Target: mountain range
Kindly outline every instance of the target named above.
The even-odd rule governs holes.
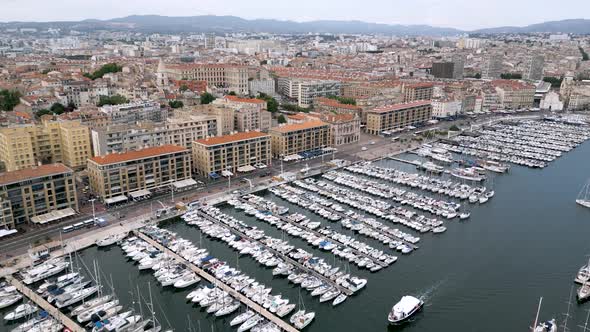
[[[348,21],[326,20],[303,22],[287,21],[271,19],[257,19],[249,20],[234,16],[217,16],[211,15],[176,17],[153,15],[134,15],[121,18],[106,20],[60,21],[54,22],[10,22],[0,23],[0,28],[34,28],[43,29],[52,28],[71,29],[80,31],[103,30],[125,30],[152,33],[152,32],[169,33],[191,33],[214,32],[218,33],[233,32],[264,32],[280,34],[325,33],[361,34],[412,35],[445,36],[469,33],[492,34],[509,33],[557,33],[590,34],[590,20],[584,19],[575,19],[546,22],[520,27],[510,26],[467,31],[451,28],[445,28],[426,25],[399,25],[371,23],[359,21]]]

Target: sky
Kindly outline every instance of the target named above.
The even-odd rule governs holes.
[[[267,18],[298,21],[323,20],[357,20],[369,22],[392,24],[424,24],[442,27],[450,27],[468,30],[482,28],[504,26],[520,26],[554,20],[583,18],[584,13],[590,17],[590,0],[562,0],[557,2],[546,0],[359,0],[298,0],[294,1],[276,0],[53,0],[1,0],[0,22],[15,21],[59,21],[93,19],[107,19],[127,16],[148,14],[172,16],[219,15],[232,15],[248,19]]]

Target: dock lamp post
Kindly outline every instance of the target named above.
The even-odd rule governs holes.
[[[95,206],[94,201],[95,203],[95,200],[97,199],[93,198],[89,200],[91,202],[92,208],[93,223],[96,223]]]

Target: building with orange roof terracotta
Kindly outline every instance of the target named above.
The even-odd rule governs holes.
[[[491,82],[491,86],[494,87],[497,94],[500,107],[506,109],[513,109],[532,108],[534,104],[534,97],[536,90],[535,85],[515,80],[495,80]]]
[[[139,150],[93,157],[88,160],[88,173],[92,190],[105,204],[109,205],[127,201],[129,198],[136,199],[148,196],[155,191],[166,191],[179,189],[182,184],[193,183],[191,176],[191,154],[189,149],[173,145],[165,145]]]
[[[193,142],[192,151],[194,172],[202,176],[215,178],[221,175],[223,171],[228,171],[233,173],[240,172],[248,172],[256,169],[256,165],[262,164],[267,165],[271,165],[271,142],[270,135],[257,131],[250,131],[246,132],[240,132],[228,135],[197,140]]]
[[[233,91],[241,95],[248,95],[248,67],[239,65],[223,64],[199,64],[195,63],[187,64],[167,64],[161,61],[157,70],[157,83],[160,85],[167,85],[169,80],[191,80],[206,81],[208,86],[212,86],[222,88],[227,92]]]
[[[375,135],[380,135],[385,131],[400,130],[409,126],[414,126],[425,122],[431,119],[432,115],[432,106],[430,101],[416,101],[408,103],[395,104],[378,107],[367,111],[367,125],[366,129],[367,133]]]
[[[347,144],[352,144],[358,142],[360,139],[360,126],[361,124],[360,117],[357,113],[339,114],[321,114],[320,119],[330,125],[330,145],[334,147]]]
[[[33,217],[59,210],[74,212],[78,210],[75,179],[73,170],[62,164],[58,163],[32,167],[10,172],[0,173],[0,229],[4,228],[13,229],[21,225],[31,222]]]
[[[420,82],[416,83],[403,84],[402,90],[404,97],[404,102],[411,102],[421,100],[430,100],[433,98],[434,84],[430,82]]]
[[[272,128],[269,132],[271,136],[272,153],[275,158],[281,157],[307,152],[316,151],[331,146],[330,139],[330,129],[329,124],[319,120],[311,120],[301,123],[284,125]]]

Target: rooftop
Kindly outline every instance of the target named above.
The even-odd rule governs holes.
[[[269,135],[258,131],[250,131],[248,132],[240,132],[233,134],[196,140],[195,143],[201,144],[203,145],[210,146],[224,144],[232,142],[245,140],[268,136]]]
[[[120,153],[109,154],[101,156],[96,156],[89,159],[92,161],[100,165],[114,164],[134,160],[143,159],[151,157],[175,153],[180,152],[189,151],[186,148],[174,145],[161,145],[163,146],[151,147],[139,150]]]
[[[271,131],[279,132],[283,133],[301,130],[318,127],[326,126],[327,124],[321,121],[317,120],[313,120],[311,121],[307,121],[302,123],[290,124],[277,127],[271,128]]]
[[[229,95],[228,95],[224,97],[224,98],[230,101],[237,102],[246,103],[250,103],[261,104],[265,103],[265,101],[260,99],[252,98],[243,98],[235,96]]]
[[[33,167],[15,171],[0,173],[0,185],[5,185],[22,181],[29,179],[42,177],[59,174],[73,172],[71,169],[60,163],[55,164],[50,164],[38,166]]]
[[[355,105],[345,104],[341,103],[336,100],[328,98],[317,98],[317,102],[321,105],[329,106],[339,108],[353,110],[361,110],[361,107]]]
[[[396,104],[381,106],[374,109],[367,111],[370,113],[383,113],[401,110],[416,107],[431,105],[430,101],[421,100],[423,101],[417,101],[405,103]]]

